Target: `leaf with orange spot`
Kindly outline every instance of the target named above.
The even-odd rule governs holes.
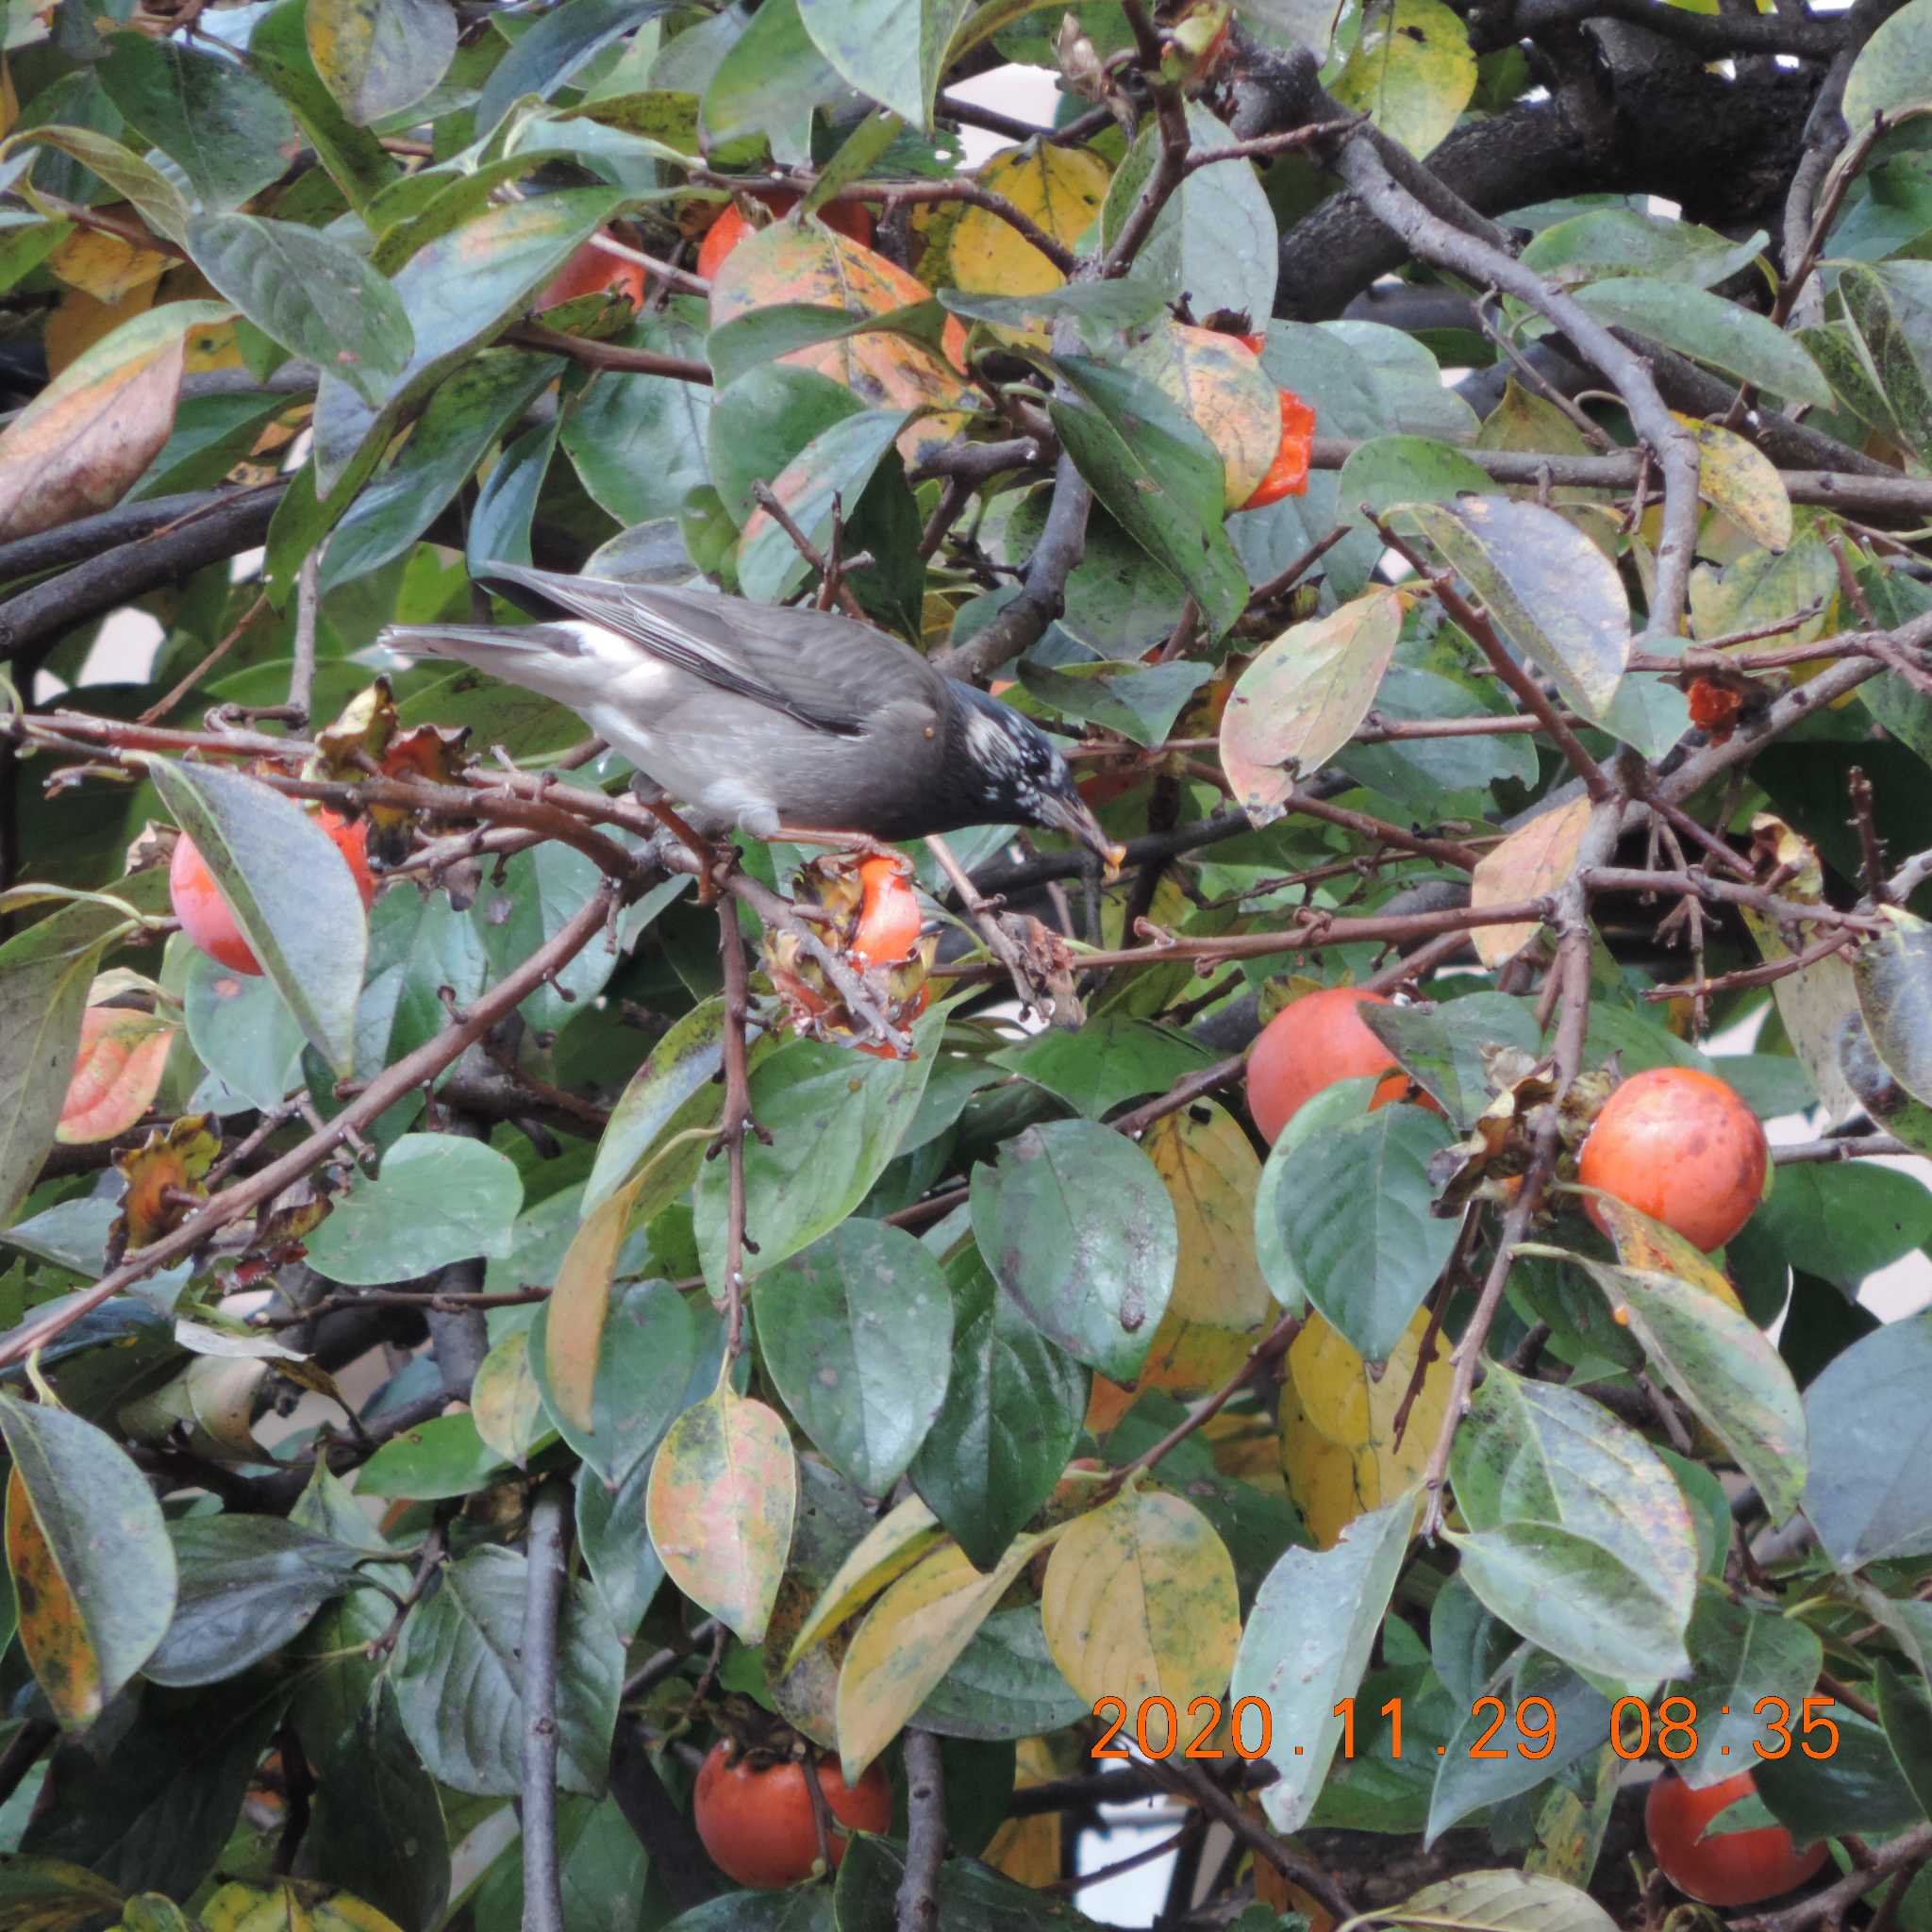
[[[1537,815],[1485,855],[1476,864],[1472,876],[1471,906],[1474,910],[1549,894],[1570,878],[1592,808],[1589,797],[1582,796]],[[1470,937],[1485,966],[1497,969],[1535,938],[1538,925],[1534,921],[1474,927]]]
[[[129,319],[74,360],[0,433],[0,541],[37,533],[108,507],[119,499],[164,444],[172,429],[188,330],[225,317],[231,311],[216,304],[179,302]]]
[[[97,1427],[58,1408],[26,1404],[10,1395],[0,1397],[0,1432],[11,1459],[4,1537],[18,1601],[20,1642],[55,1715],[66,1726],[91,1723],[152,1655],[173,1619],[176,1568],[163,1519],[147,1482],[113,1440]]]
[[[147,1246],[180,1225],[194,1203],[207,1197],[204,1178],[220,1152],[220,1136],[209,1130],[209,1115],[186,1115],[151,1133],[142,1146],[117,1156],[114,1162],[127,1181],[121,1212],[109,1227],[108,1254],[111,1260],[130,1250]]]
[[[1599,1191],[1583,1197],[1590,1200],[1600,1222],[1616,1246],[1619,1263],[1625,1269],[1671,1274],[1702,1290],[1742,1315],[1744,1311],[1733,1285],[1710,1258],[1674,1229],[1650,1218],[1617,1197]]]
[[[78,1049],[56,1139],[70,1145],[109,1140],[140,1121],[155,1098],[175,1030],[154,1014],[129,1008],[92,1007],[83,1013]]]
[[[882,315],[925,302],[931,290],[881,255],[817,223],[786,219],[746,238],[732,251],[711,285],[710,318],[713,328],[758,309],[776,305],[807,305]],[[869,331],[800,348],[781,359],[788,364],[811,369],[842,384],[871,407],[938,410],[910,427],[901,444],[909,460],[919,450],[949,439],[958,428],[958,412],[972,405],[973,393],[963,378],[938,352],[897,333]]]
[[[1278,817],[1300,774],[1310,774],[1347,743],[1373,703],[1400,635],[1406,600],[1396,592],[1377,590],[1355,600],[1324,617],[1291,626],[1263,650],[1239,679],[1223,714],[1219,735],[1222,764],[1237,799],[1257,825]]]
[[[720,1618],[745,1644],[760,1643],[774,1606],[791,1541],[797,1493],[797,1466],[784,1424],[774,1410],[722,1385],[711,1396],[683,1411],[665,1437],[653,1464],[646,1498],[646,1520],[652,1542],[673,1583],[694,1602]]]
[[[1224,460],[1224,499],[1228,506],[1245,505],[1273,465],[1283,441],[1283,415],[1277,387],[1263,371],[1258,357],[1236,337],[1190,325],[1157,323],[1124,357],[1125,365],[1151,380],[1194,422]]]

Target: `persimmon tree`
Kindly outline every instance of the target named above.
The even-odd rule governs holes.
[[[12,0],[0,72],[0,1437],[7,1457],[0,1924],[23,1927],[933,1928],[1073,1925],[1094,1877],[1142,1863],[1167,1926],[1932,1929],[1932,1320],[1859,1295],[1931,1237],[1932,1074],[1932,0],[1705,10],[1650,0],[1186,0],[462,4],[435,0]],[[1055,837],[986,826],[858,861],[736,840],[709,865],[646,807],[650,787],[558,705],[379,646],[384,625],[518,620],[478,582],[496,560],[830,608],[892,631],[1057,732],[1125,861],[1117,880]],[[1098,1807],[1157,1795],[1168,1824],[1125,1856]]]

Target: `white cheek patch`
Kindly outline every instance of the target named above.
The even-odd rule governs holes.
[[[974,709],[969,713],[966,723],[968,743],[977,762],[992,769],[1011,771],[1017,763],[1014,745],[1008,732],[994,720]]]

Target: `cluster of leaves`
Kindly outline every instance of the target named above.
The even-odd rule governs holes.
[[[1779,288],[1766,231],[1730,235],[1601,193],[1508,210],[1536,300],[1406,270],[1438,320],[1277,322],[1283,236],[1332,192],[1337,140],[1418,159],[1534,91],[1522,47],[1484,53],[1443,0],[1167,6],[768,0],[755,11],[587,0],[475,17],[441,0],[298,0],[235,8],[12,4],[0,87],[0,297],[42,362],[0,436],[0,643],[12,661],[0,1011],[0,1431],[8,1460],[0,1926],[664,1927],[1085,1924],[1052,1892],[1078,1834],[1014,1790],[1091,1774],[1113,1700],[1142,1762],[1114,1774],[1242,1833],[1218,1886],[1257,1929],[1372,1907],[1376,1922],[1590,1932],[1651,1921],[1606,1848],[1639,1705],[1696,1701],[1692,1782],[1757,1770],[1741,1821],[1861,1840],[1874,1889],[1932,1855],[1932,1461],[1924,1454],[1932,1314],[1880,1324],[1859,1287],[1932,1241],[1932,1197],[1912,1172],[1843,1156],[1932,1152],[1932,724],[1921,526],[1932,511],[1932,0],[1898,10],[1851,65],[1817,256]],[[532,694],[381,652],[382,625],[474,620],[473,572],[498,558],[859,608],[1094,754],[1087,792],[1133,861],[1105,891],[1056,841],[988,826],[950,844],[1053,969],[1068,1026],[1026,1028],[933,852],[908,848],[943,962],[905,1006],[910,1058],[792,1034],[768,978],[741,997],[750,907],[702,903],[578,719]],[[1808,1115],[1818,1135],[1721,1257],[1610,1201],[1593,1228],[1566,1187],[1583,1105],[1621,1071],[1713,1071],[1764,1120]],[[808,1892],[721,1895],[688,1823],[696,1754],[756,1705],[821,1751],[925,1791]],[[1696,450],[1695,561],[1680,611],[1641,396],[1481,383],[1548,350],[1557,296],[1723,391],[1676,419]],[[1255,1027],[1301,992],[1377,976],[1412,996],[1367,1015],[1407,1084],[1338,1081],[1264,1144],[1233,1091]],[[963,170],[949,81],[993,59],[1060,74],[1064,125]],[[175,828],[200,849],[261,973],[224,968],[170,926],[163,856]],[[803,202],[741,239],[707,283],[679,263],[741,183]],[[1304,493],[1241,508],[1280,445],[1284,389],[1329,439]],[[1259,125],[1246,94],[1307,46],[1322,68],[1324,120]],[[102,617],[138,592],[163,634],[144,679],[100,681]],[[1833,1750],[1766,1756],[1765,1699],[1837,1698]],[[372,906],[304,800],[365,816],[388,880]],[[550,1613],[534,1498],[569,1506],[569,1579]],[[1769,428],[1795,412],[1836,467],[1781,467]],[[1411,1900],[1374,1890],[1391,1836],[1434,1877]],[[784,888],[797,854],[749,847],[740,883]],[[1887,1905],[1900,1932],[1932,1932],[1932,1879]],[[871,243],[818,221],[864,203]],[[943,1774],[907,1780],[908,1729]]]

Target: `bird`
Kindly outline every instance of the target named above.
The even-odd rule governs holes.
[[[761,604],[732,595],[490,562],[475,574],[478,584],[540,615],[532,624],[387,625],[377,641],[404,654],[456,659],[564,704],[669,796],[761,839],[824,843],[896,841],[991,824],[1045,827],[1074,837],[1115,871],[1123,855],[1095,820],[1055,743],[1024,715],[970,684],[944,675],[901,640],[841,614]]]

